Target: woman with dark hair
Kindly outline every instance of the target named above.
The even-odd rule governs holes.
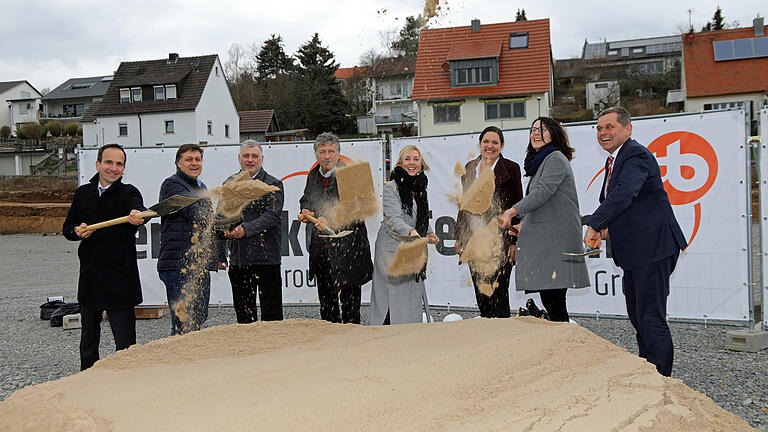
[[[480,156],[465,165],[465,173],[462,177],[463,190],[466,191],[479,176],[487,170],[493,170],[495,191],[494,189],[492,204],[483,215],[474,215],[465,210],[459,210],[454,235],[456,252],[460,255],[475,231],[485,226],[498,217],[502,210],[510,207],[522,198],[521,170],[518,164],[502,156],[501,151],[504,146],[504,134],[497,126],[489,126],[482,131],[479,138]],[[517,239],[506,230],[501,230],[498,235],[502,237],[501,250],[493,251],[492,256],[499,256],[499,262],[491,264],[497,269],[491,274],[481,274],[471,261],[469,265],[477,302],[482,317],[501,318],[510,316],[509,295],[509,280],[516,253],[515,244]],[[480,289],[480,285],[492,288],[492,294]]]
[[[501,218],[503,227],[510,227],[510,231],[519,235],[517,249],[516,290],[528,293],[538,292],[551,321],[569,321],[566,303],[566,292],[568,288],[581,288],[589,286],[585,257],[566,256],[561,252],[576,252],[582,250],[582,227],[574,176],[570,164],[574,150],[569,145],[567,134],[560,124],[548,117],[540,117],[533,122],[524,165],[525,175],[530,178],[525,197],[504,212]],[[512,218],[522,216],[522,223],[512,227]]]
[[[429,226],[429,207],[427,197],[427,187],[428,181],[424,171],[428,170],[428,166],[417,146],[407,145],[401,150],[395,167],[390,176],[391,181],[383,186],[383,220],[376,238],[369,321],[371,325],[413,323],[422,322],[422,300],[426,298],[424,280],[426,276],[424,267],[419,273],[396,276],[389,275],[387,269],[395,255],[400,244],[413,238],[426,237],[429,243],[435,244],[439,241]]]

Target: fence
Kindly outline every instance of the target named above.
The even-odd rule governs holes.
[[[682,254],[672,278],[668,312],[670,318],[733,322],[746,326],[761,320],[754,315],[753,288],[768,288],[752,279],[749,170],[752,155],[747,148],[744,110],[731,110],[633,119],[633,137],[647,146],[657,157],[674,210],[690,245]],[[391,157],[395,158],[404,145],[417,144],[432,168],[428,173],[430,205],[433,215],[431,222],[441,242],[430,253],[427,288],[431,304],[452,307],[475,307],[474,294],[466,265],[458,266],[452,239],[452,231],[457,211],[455,203],[447,196],[459,191],[459,179],[453,173],[456,162],[463,163],[477,154],[477,134],[455,135],[396,139],[391,142]],[[265,169],[285,182],[285,204],[283,215],[283,295],[285,303],[317,303],[317,294],[313,283],[307,280],[306,227],[295,220],[307,172],[315,161],[310,143],[273,144],[264,143]],[[569,310],[577,314],[604,315],[625,315],[620,269],[604,254],[588,260],[592,286],[586,289],[568,291]],[[568,135],[576,151],[573,163],[582,215],[589,215],[597,207],[601,174],[606,155],[595,139],[595,122],[567,125]],[[147,205],[154,203],[162,180],[174,172],[173,157],[176,148],[130,148],[125,181],[140,187]],[[165,294],[154,267],[159,245],[159,221],[152,221],[139,234],[138,255],[146,305],[165,303]],[[202,180],[210,186],[218,185],[230,174],[237,171],[237,146],[213,146],[206,150]],[[383,185],[387,143],[378,140],[342,142],[342,155],[351,158],[370,161],[378,192]],[[521,162],[529,134],[526,130],[507,130],[505,136],[504,157]],[[231,292],[225,274],[212,277],[211,303],[231,304]],[[91,177],[97,149],[79,149],[80,183]],[[366,221],[372,246],[381,219],[378,215]],[[509,300],[514,308],[521,306],[526,298],[516,293],[512,281]],[[768,255],[763,254],[759,264],[763,273],[768,267]],[[370,285],[364,287],[363,302],[369,299]],[[763,137],[768,114],[763,111]],[[768,184],[760,180],[761,192]],[[767,222],[763,216],[760,227]]]

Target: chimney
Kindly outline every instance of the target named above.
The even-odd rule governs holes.
[[[170,64],[175,63],[178,61],[179,57],[178,53],[169,53],[168,62]]]
[[[764,26],[764,18],[759,16],[753,20],[754,36],[757,37],[763,36],[765,35]]]
[[[473,19],[471,22],[471,31],[475,32],[480,30],[480,20],[478,19]]]

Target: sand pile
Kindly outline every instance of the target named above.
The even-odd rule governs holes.
[[[362,221],[376,214],[379,209],[379,205],[376,195],[369,162],[360,162],[337,168],[335,174],[338,186],[339,200],[333,211],[330,221],[332,226],[337,229],[357,221]]]
[[[427,248],[428,238],[417,238],[413,240],[401,242],[391,263],[387,268],[387,273],[394,277],[415,274],[419,273],[423,269],[427,259]]]
[[[752,431],[745,421],[715,405],[709,398],[686,387],[679,380],[661,377],[649,363],[575,325],[529,318],[475,319],[458,322],[371,327],[302,320],[222,326],[132,347],[96,363],[93,368],[69,377],[19,390],[0,404],[0,430],[27,431],[53,430],[103,431],[172,430],[196,431],[321,430],[347,431],[378,430],[633,431]]]

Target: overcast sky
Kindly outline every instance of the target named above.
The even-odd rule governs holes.
[[[0,31],[0,81],[27,80],[38,89],[54,88],[69,78],[112,74],[120,62],[165,58],[171,51],[187,56],[217,53],[225,63],[229,47],[236,42],[248,47],[252,43],[260,44],[273,33],[282,35],[287,53],[292,54],[317,31],[325,47],[329,47],[342,67],[356,66],[362,53],[371,48],[382,50],[381,34],[402,27],[405,17],[423,12],[424,0],[333,0],[255,1],[145,0],[115,1],[71,0],[55,2],[36,0],[2,0],[0,7],[4,18]],[[689,22],[688,9],[692,9],[692,23],[698,30],[713,14],[720,2],[727,22],[738,21],[742,27],[751,26],[754,16],[768,14],[768,3],[764,0],[732,0],[728,1],[694,0],[649,0],[634,2],[607,2],[560,0],[548,1],[536,0],[441,0],[439,14],[429,21],[430,27],[468,26],[472,18],[479,18],[482,24],[514,21],[516,9],[525,9],[528,19],[549,18],[553,53],[556,59],[578,57],[584,41],[617,40],[678,34]]]

